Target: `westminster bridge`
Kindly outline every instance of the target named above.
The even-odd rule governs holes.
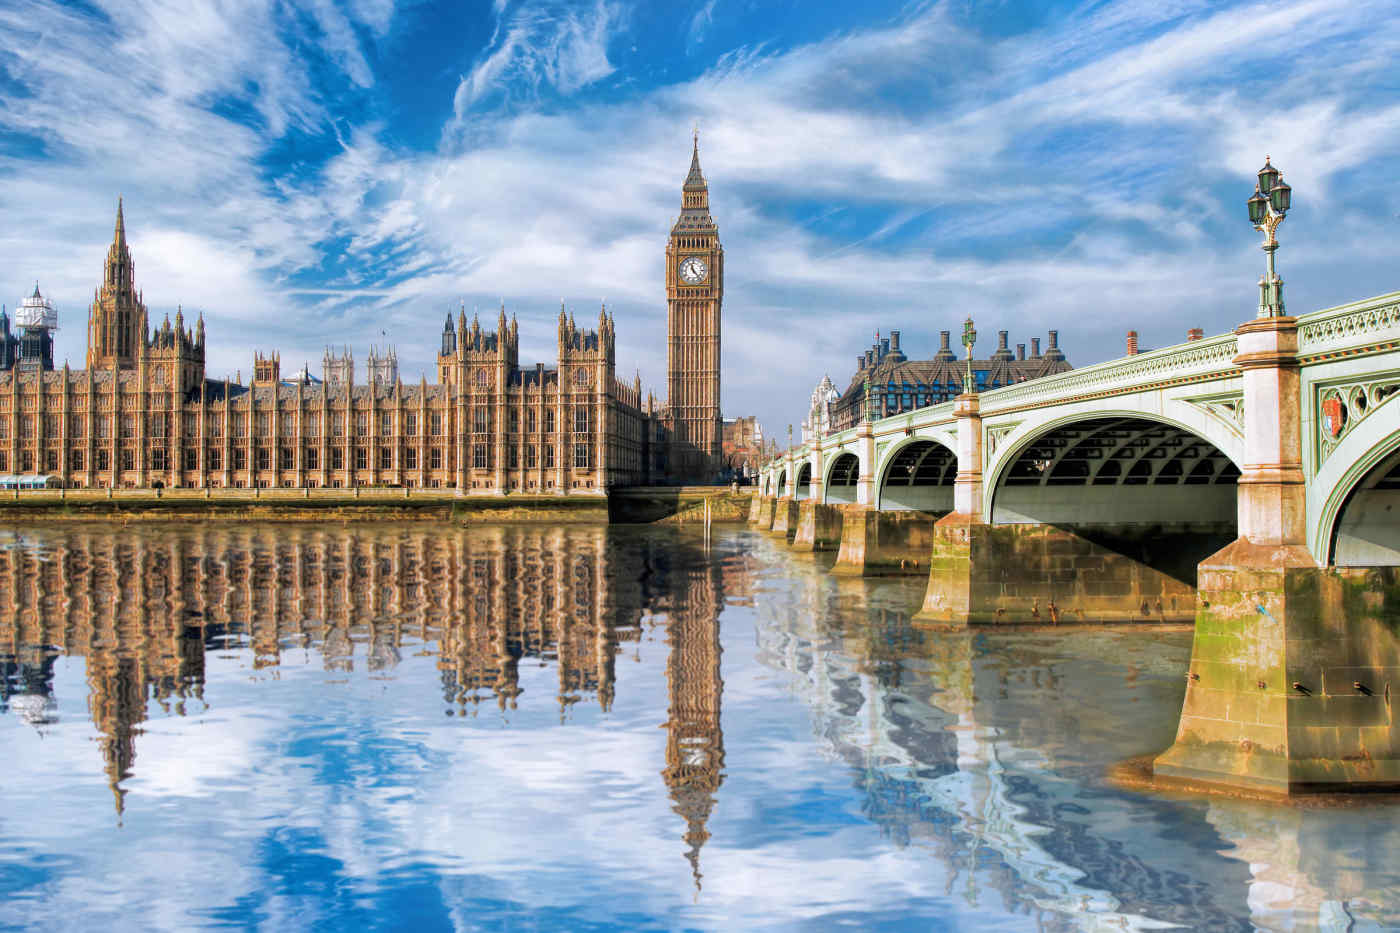
[[[1177,742],[1154,763],[1158,776],[1279,791],[1400,784],[1400,737],[1391,706],[1392,681],[1400,689],[1400,403],[1400,292],[1298,316],[1262,315],[1226,333],[879,419],[793,447],[764,466],[749,519],[799,550],[834,550],[836,574],[916,573],[929,579],[918,622],[935,627],[1058,622],[1195,621],[1195,636]]]

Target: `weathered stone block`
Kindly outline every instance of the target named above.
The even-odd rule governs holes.
[[[756,525],[760,530],[771,530],[775,515],[777,501],[775,497],[766,496],[761,498],[758,519]]]
[[[842,526],[840,507],[821,504],[812,499],[804,499],[799,502],[797,528],[792,540],[793,549],[800,551],[820,551],[835,550],[839,548]]]
[[[935,556],[932,530],[935,518],[933,514],[914,511],[881,512],[859,505],[840,506],[841,535],[838,556],[831,572],[839,574],[862,575],[926,574]]]
[[[1267,789],[1285,794],[1319,786],[1351,788],[1400,786],[1400,735],[1390,707],[1390,688],[1400,683],[1400,568],[1337,569],[1316,567],[1307,551],[1296,547],[1261,547],[1240,539],[1202,564],[1200,602],[1191,668],[1200,678],[1189,682],[1176,742],[1155,761],[1159,775],[1226,785]]]
[[[797,529],[798,515],[798,502],[792,498],[784,497],[778,499],[774,506],[774,518],[769,531],[775,536],[785,540],[791,540]]]
[[[1193,587],[1066,530],[1050,526],[1025,524],[992,526],[955,514],[944,517],[933,528],[929,579],[924,605],[915,618],[922,623],[944,626],[975,624],[1066,622],[1187,621],[1196,613]]]

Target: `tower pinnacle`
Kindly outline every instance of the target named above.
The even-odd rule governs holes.
[[[684,190],[690,190],[708,187],[701,169],[698,153],[698,126],[693,132],[693,143],[692,160],[688,174],[684,184]]]

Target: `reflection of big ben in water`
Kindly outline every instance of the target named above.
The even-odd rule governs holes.
[[[724,751],[720,717],[722,689],[719,631],[720,588],[715,565],[707,561],[695,567],[676,569],[675,601],[669,614],[667,675],[670,705],[668,709],[666,767],[662,773],[677,812],[687,823],[684,838],[697,889],[700,883],[699,853],[710,836],[706,826],[715,802],[715,794],[723,780]]]

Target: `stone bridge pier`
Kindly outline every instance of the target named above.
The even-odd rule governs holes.
[[[1394,715],[1392,692],[1400,689],[1400,567],[1351,568],[1322,566],[1307,546],[1307,491],[1302,462],[1298,321],[1290,317],[1259,318],[1237,328],[1238,352],[1234,363],[1243,370],[1246,463],[1239,481],[1238,538],[1200,564],[1198,609],[1185,700],[1175,744],[1155,760],[1156,775],[1185,780],[1248,786],[1284,793],[1323,787],[1400,787],[1400,731]],[[1370,472],[1351,495],[1391,491],[1368,504],[1396,503],[1390,477],[1397,473],[1394,454]],[[1394,562],[1397,520],[1391,517],[1384,532],[1372,535],[1374,559]],[[1391,426],[1387,447],[1400,448],[1400,431]],[[1348,528],[1345,513],[1337,524],[1339,533]]]
[[[983,429],[976,395],[957,399],[961,462],[973,466],[957,474],[958,507],[935,525],[928,589],[918,619],[924,624],[944,626],[1009,623],[1191,621],[1196,613],[1196,562],[1235,538],[1236,468],[1225,452],[1180,426],[1134,415],[1072,417],[1026,437],[1022,444],[996,460],[998,475],[988,478],[980,472]]]

